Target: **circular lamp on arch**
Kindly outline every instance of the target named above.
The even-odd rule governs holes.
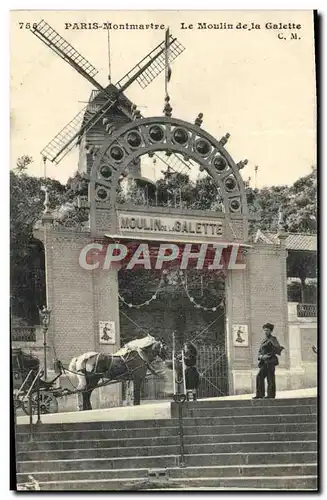
[[[96,190],[96,197],[98,201],[102,201],[103,202],[108,200],[109,198],[109,193],[108,189],[105,188],[101,186],[99,186]]]
[[[236,179],[235,181],[234,177],[230,176],[231,177],[227,177],[224,182],[226,190],[229,191],[233,191],[235,189],[236,185]]]
[[[160,142],[164,137],[164,131],[162,127],[158,125],[154,125],[149,128],[149,136],[152,142]]]
[[[227,163],[225,159],[220,155],[219,155],[214,158],[213,163],[214,166],[218,172],[221,172],[225,170],[227,166]]]
[[[112,176],[112,172],[111,168],[107,165],[104,165],[100,167],[100,174],[103,178],[108,179]]]
[[[207,140],[203,139],[197,139],[195,143],[195,148],[196,152],[202,156],[207,156],[209,153],[211,149],[210,143]]]
[[[229,201],[230,209],[233,212],[238,212],[240,210],[241,204],[239,199],[235,198],[234,198]]]
[[[181,145],[185,145],[188,141],[189,139],[189,135],[185,129],[178,127],[173,131],[173,134],[172,134],[174,142]]]
[[[114,161],[119,162],[123,159],[124,155],[124,151],[123,150],[120,146],[115,145],[113,146],[112,146],[109,153],[111,157]]]
[[[136,148],[140,146],[142,142],[142,140],[141,136],[136,130],[129,132],[126,137],[127,142],[132,148]]]

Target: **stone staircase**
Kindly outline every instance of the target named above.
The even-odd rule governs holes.
[[[156,420],[105,422],[85,422],[65,424],[41,424],[33,442],[29,442],[28,425],[17,425],[16,440],[17,483],[28,482],[29,473],[40,483],[41,490],[135,490],[143,488],[193,489],[254,490],[317,490],[317,398],[297,398],[299,399],[206,401],[184,404],[183,413],[185,453],[185,467],[180,467],[180,454],[177,404],[172,403],[172,419]],[[149,471],[155,475],[156,479],[149,478]]]

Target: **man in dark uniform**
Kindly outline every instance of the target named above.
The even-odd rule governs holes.
[[[261,343],[258,355],[259,365],[259,371],[256,378],[256,396],[252,399],[262,399],[265,394],[265,378],[267,378],[268,389],[267,390],[267,398],[274,399],[276,395],[275,374],[275,368],[279,363],[277,356],[279,356],[284,348],[279,343],[276,337],[271,334],[275,326],[269,322],[262,326],[265,334],[265,338]]]
[[[195,345],[191,342],[185,342],[183,349],[184,354],[185,374],[185,380],[187,400],[189,400],[191,393],[193,397],[193,401],[196,401],[197,397],[197,391],[199,383],[200,378],[199,373],[196,366],[197,362],[197,350]]]

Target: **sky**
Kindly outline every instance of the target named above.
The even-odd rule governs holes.
[[[173,116],[193,123],[199,112],[204,114],[202,128],[218,139],[228,132],[231,136],[226,148],[236,161],[248,159],[249,163],[242,171],[243,180],[250,178],[254,186],[254,167],[258,165],[257,186],[293,183],[296,179],[309,173],[312,165],[316,164],[316,105],[313,18],[312,11],[46,11],[11,11],[11,168],[15,166],[16,159],[23,154],[32,156],[34,161],[29,168],[29,174],[43,176],[43,165],[40,151],[78,112],[85,104],[94,87],[25,28],[25,23],[45,20],[99,70],[96,78],[104,87],[108,82],[108,35],[106,30],[66,29],[66,23],[104,22],[137,24],[158,23],[170,28],[170,32],[184,45],[185,50],[172,65],[172,75],[169,87]],[[116,82],[153,48],[164,40],[165,30],[110,30],[112,82]],[[162,116],[164,103],[164,75],[162,74],[144,90],[135,83],[125,92],[130,100],[136,103],[144,116]],[[77,171],[77,150],[73,150],[59,165],[48,163],[46,175],[64,182]],[[231,23],[234,29],[197,29],[199,23]],[[302,25],[297,29],[266,29],[266,23]],[[236,30],[237,23],[247,24],[247,28]],[[261,29],[248,29],[252,23],[260,25]],[[180,24],[193,25],[193,29],[182,29]],[[153,166],[149,166],[146,176],[152,177]]]

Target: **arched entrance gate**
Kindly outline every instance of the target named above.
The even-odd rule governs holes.
[[[225,257],[233,252],[239,261],[239,247],[243,247],[247,238],[248,226],[248,211],[244,184],[239,171],[248,161],[236,164],[224,147],[230,134],[218,141],[201,128],[202,115],[193,124],[170,117],[156,117],[136,120],[111,134],[97,155],[90,173],[89,184],[90,222],[92,236],[109,244],[126,245],[135,252],[140,244],[144,250],[149,248],[150,260],[145,259],[143,265],[164,268],[163,262],[158,264],[153,255],[157,256],[164,243],[168,252],[173,250],[168,245],[178,246],[181,254],[188,248],[193,254],[206,244],[208,253],[213,252],[213,245],[221,244],[226,247],[222,252]],[[206,171],[221,197],[223,209],[218,212],[196,211],[178,207],[141,206],[132,203],[120,204],[117,198],[120,181],[135,166],[144,155],[150,156],[160,151],[182,155],[185,160],[190,160],[198,166],[200,172]],[[190,336],[183,332],[183,326],[176,332],[180,347],[185,340],[196,340],[210,328],[217,328],[222,325],[222,331],[212,346],[200,348],[200,370],[202,374],[202,397],[228,394],[228,367],[229,347],[226,332],[226,292],[218,304],[211,307],[200,306],[189,294],[187,287],[187,270],[178,271],[181,264],[180,258],[178,263],[169,263],[170,269],[174,269],[191,303],[191,307],[205,310],[208,322]],[[132,314],[133,302],[119,295],[122,306],[121,323],[128,317],[137,335],[141,333],[144,323]],[[177,312],[171,300],[162,317],[155,311],[152,321],[169,324],[169,316],[174,316],[173,329],[182,311]],[[149,306],[153,298],[159,295],[157,290],[143,305]],[[119,309],[118,297],[111,298]],[[144,252],[137,254],[141,262],[144,257]],[[229,259],[227,258],[224,269],[226,275]],[[243,268],[240,264],[234,263],[234,268]],[[186,307],[179,303],[176,308]],[[116,276],[109,279],[117,281]],[[225,289],[228,284],[225,279]]]
[[[154,255],[161,244],[176,245],[184,251],[199,251],[200,245],[224,246],[221,262],[225,262],[225,295],[224,299],[225,329],[225,350],[228,360],[228,383],[230,395],[253,391],[257,362],[257,351],[261,338],[261,325],[268,321],[273,323],[287,354],[288,338],[286,282],[286,253],[283,233],[276,245],[255,244],[249,248],[247,244],[249,216],[244,184],[239,171],[247,162],[235,163],[224,147],[228,139],[228,134],[218,141],[201,128],[202,116],[198,117],[193,124],[167,116],[135,120],[115,131],[110,126],[107,138],[97,153],[88,176],[90,227],[79,230],[54,226],[51,214],[46,213],[43,218],[43,229],[35,234],[44,244],[46,256],[47,303],[52,312],[48,343],[56,347],[55,357],[66,363],[77,354],[89,351],[115,352],[120,346],[120,329],[118,267],[108,265],[108,260],[99,258],[110,246],[126,245],[134,250],[140,244],[154,246]],[[217,211],[190,210],[184,207],[135,205],[132,200],[122,205],[117,192],[122,177],[137,165],[142,156],[164,152],[180,155],[198,165],[199,171],[208,175],[218,190],[222,203],[222,209]],[[290,375],[291,355],[286,354],[281,360],[278,372],[280,378],[277,382],[281,388],[287,386]],[[107,393],[99,389],[100,405],[120,404],[120,394],[111,386]],[[170,266],[172,262],[164,262],[162,267]],[[150,251],[151,266],[153,256]]]

